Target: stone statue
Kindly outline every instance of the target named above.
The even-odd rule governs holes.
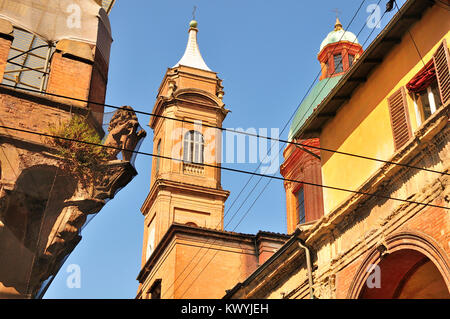
[[[108,152],[111,156],[111,159],[115,159],[122,148],[123,161],[130,161],[133,153],[139,141],[146,136],[146,132],[143,130],[138,131],[139,123],[136,115],[133,109],[129,106],[123,106],[115,112],[109,124],[108,131],[109,133],[104,144],[106,146],[115,147],[113,148],[109,148]]]

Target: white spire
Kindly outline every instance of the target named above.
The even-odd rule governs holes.
[[[181,65],[200,69],[204,70],[211,71],[204,61],[200,52],[197,41],[197,34],[198,30],[197,27],[197,23],[194,19],[190,24],[189,35],[187,46],[185,52],[183,56],[180,60],[174,67],[177,67]]]

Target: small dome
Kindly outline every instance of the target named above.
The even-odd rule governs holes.
[[[334,30],[329,33],[325,39],[321,42],[319,53],[326,45],[330,44],[335,43],[342,41],[353,42],[351,43],[359,44],[356,35],[349,31],[347,31],[343,30],[342,25],[339,20],[337,18]]]

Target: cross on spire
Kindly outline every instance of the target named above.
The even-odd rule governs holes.
[[[198,7],[194,5],[192,15],[193,16],[193,20],[195,20],[195,16],[197,8]]]
[[[338,17],[342,12],[338,9],[336,8],[331,11],[335,12],[336,16],[337,19]]]
[[[342,25],[340,21],[339,22],[339,18],[338,15],[342,13],[341,12],[339,9],[335,8],[336,9],[331,10],[336,13],[336,21],[334,30],[336,31],[341,30],[342,30]]]

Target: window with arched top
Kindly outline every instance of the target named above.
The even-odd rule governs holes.
[[[198,227],[197,224],[196,224],[193,222],[187,222],[185,225],[193,227]]]
[[[185,162],[196,163],[200,163],[200,164],[204,162],[204,140],[203,135],[199,132],[193,130],[186,133],[184,137],[184,148],[183,159]]]

